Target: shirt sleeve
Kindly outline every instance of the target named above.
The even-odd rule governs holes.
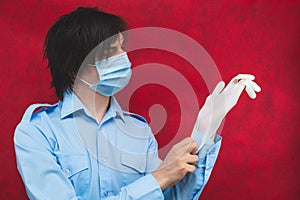
[[[122,187],[120,192],[119,194],[115,196],[111,196],[105,199],[108,200],[148,200],[150,199],[161,200],[165,199],[159,185],[155,179],[152,175],[153,174],[147,174],[147,175],[143,177],[138,179],[132,183],[126,186]]]
[[[14,136],[15,154],[16,152],[17,165],[19,172],[23,180],[26,190],[28,196],[31,200],[36,199],[52,200],[53,199],[62,200],[69,199],[73,200],[77,199],[76,194],[71,183],[67,177],[63,172],[60,167],[57,163],[56,159],[51,150],[51,146],[49,142],[41,130],[30,123],[22,122],[17,126]]]
[[[199,159],[196,165],[196,170],[191,174],[185,176],[182,180],[172,187],[167,189],[163,192],[166,200],[174,200],[172,199],[181,200],[185,200],[189,199],[196,200],[198,199],[201,193],[209,178],[217,158],[221,145],[221,136],[217,135],[216,136],[213,142],[212,138],[208,141],[198,153]]]

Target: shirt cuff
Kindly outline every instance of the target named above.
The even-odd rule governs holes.
[[[199,159],[198,164],[199,166],[202,163],[207,155],[211,155],[215,154],[217,155],[219,151],[221,144],[222,137],[221,136],[216,134],[214,140],[210,138],[203,146],[199,151],[198,154]]]
[[[163,194],[161,190],[160,186],[156,180],[152,175],[153,174],[147,174],[147,175],[135,181],[127,186],[128,189],[132,195],[133,196],[137,199],[145,200],[150,199],[152,199],[163,200],[164,198]]]

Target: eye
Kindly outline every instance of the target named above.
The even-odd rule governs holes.
[[[113,54],[117,51],[117,47],[110,47],[109,50],[109,54]]]

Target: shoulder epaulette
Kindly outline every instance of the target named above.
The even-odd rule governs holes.
[[[51,105],[53,104],[32,104],[34,105],[30,105],[26,110],[21,121],[25,121],[30,122],[31,118],[33,114],[52,106],[56,105],[57,104]]]
[[[143,117],[137,114],[129,112],[124,111],[124,115],[132,117],[141,121],[147,124],[148,124],[147,120]]]

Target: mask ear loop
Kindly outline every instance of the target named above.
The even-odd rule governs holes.
[[[95,67],[97,65],[95,64],[88,64],[88,66]]]
[[[89,86],[91,86],[93,85],[89,83],[80,77],[78,75],[79,80],[81,80],[81,81]]]

